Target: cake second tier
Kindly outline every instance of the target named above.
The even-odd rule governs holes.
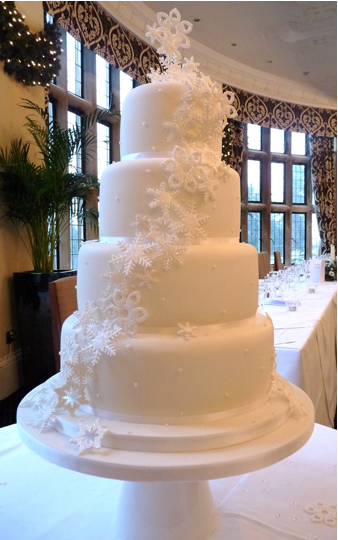
[[[251,317],[256,313],[258,302],[258,270],[257,253],[254,247],[248,244],[241,244],[234,240],[221,240],[195,245],[190,245],[184,254],[182,266],[173,265],[169,271],[165,271],[158,262],[152,267],[157,270],[156,276],[158,280],[151,289],[144,287],[140,289],[141,298],[140,304],[148,313],[148,319],[139,325],[139,332],[144,327],[173,327],[188,322],[192,325],[212,325]],[[87,242],[80,248],[77,288],[79,310],[84,309],[86,303],[96,302],[105,296],[105,292],[110,286],[109,272],[114,271],[114,264],[109,264],[120,252],[118,243]]]

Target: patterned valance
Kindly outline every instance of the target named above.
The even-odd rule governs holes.
[[[263,127],[273,128],[319,136],[333,137],[337,137],[337,111],[329,109],[324,109],[284,102],[279,100],[256,95],[227,85],[223,85],[224,90],[228,90],[234,92],[236,97],[234,105],[238,113],[238,120],[245,123],[257,124]]]
[[[148,82],[147,75],[152,67],[160,67],[158,56],[157,52],[150,46],[142,41],[124,28],[96,2],[72,2],[68,1],[56,2],[43,2],[44,8],[63,28],[86,47],[101,56],[111,64],[123,71],[141,83]]]
[[[64,2],[43,2],[45,10],[68,32],[86,47],[105,58],[110,64],[127,73],[139,82],[144,83],[148,82],[147,75],[152,67],[160,67],[158,53],[150,46],[136,37],[103,9],[98,2]],[[337,116],[336,111],[299,105],[252,94],[239,89],[224,85],[224,89],[233,91],[237,97],[235,105],[238,111],[238,120],[242,122],[258,124],[264,127],[270,127],[299,132],[320,136],[333,137],[337,135]]]

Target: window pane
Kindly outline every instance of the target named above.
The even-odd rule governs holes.
[[[49,123],[53,122],[55,114],[54,116],[55,109],[54,111],[54,103],[51,101],[48,102],[48,107]]]
[[[319,251],[321,243],[319,234],[317,217],[315,213],[316,212],[312,213],[312,258],[317,258],[319,255]]]
[[[261,165],[260,161],[256,160],[248,160],[247,165],[248,190],[248,201],[260,201],[260,191]]]
[[[305,202],[305,165],[293,165],[292,170],[292,202],[301,204]]]
[[[292,230],[291,259],[291,263],[296,264],[300,263],[305,260],[305,214],[292,214]]]
[[[122,109],[125,98],[129,92],[133,87],[133,81],[132,77],[121,71],[119,72],[120,76],[120,110],[122,113]]]
[[[270,225],[271,229],[270,254],[270,260],[271,264],[274,264],[274,251],[280,251],[281,255],[282,261],[284,261],[284,213],[271,213]]]
[[[109,63],[98,55],[96,55],[96,78],[97,100],[97,105],[107,109],[109,109],[110,104],[109,71]]]
[[[82,77],[81,44],[76,40],[67,32],[67,87],[68,91],[78,96],[82,97]]]
[[[306,153],[306,135],[302,133],[298,133],[292,132],[291,135],[291,153],[295,155],[305,155]]]
[[[105,169],[110,163],[110,131],[108,126],[98,123],[97,126],[97,164],[98,178],[101,179],[102,174]]]
[[[261,212],[248,212],[248,243],[254,246],[259,253],[261,250]]]
[[[277,203],[284,203],[284,163],[271,163],[271,201]]]
[[[78,253],[81,242],[83,241],[85,232],[84,227],[84,221],[75,215],[76,210],[82,202],[78,199],[74,197],[70,211],[70,246],[71,268],[76,269],[77,267]],[[82,160],[81,151],[73,156],[70,165],[70,172],[75,172],[82,173]],[[68,126],[70,129],[77,125],[77,126],[81,126],[81,116],[68,111]]]
[[[82,157],[81,152],[77,152],[72,158],[70,164],[70,172],[74,171],[78,172],[82,172]],[[81,125],[81,116],[76,114],[69,111],[68,112],[68,128],[71,129],[75,127],[77,125],[79,128]]]
[[[284,131],[277,129],[271,128],[270,132],[271,134],[270,140],[271,152],[278,153],[284,153],[285,151],[285,142]]]
[[[70,251],[71,265],[71,269],[77,269],[78,265],[78,254],[81,243],[85,240],[85,236],[84,223],[83,219],[76,216],[76,213],[79,208],[79,205],[83,203],[79,199],[75,198],[72,201],[72,206],[70,212]]]
[[[249,149],[256,150],[261,150],[261,127],[257,125],[249,124],[247,124],[247,146]]]

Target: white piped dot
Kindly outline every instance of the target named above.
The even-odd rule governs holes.
[[[119,197],[115,197],[115,199],[118,203],[120,200],[120,198]]]
[[[148,174],[152,171],[150,169],[146,169],[145,173],[146,172]]]
[[[166,300],[164,296],[161,300],[163,301],[161,302],[166,302],[164,301]]]
[[[227,393],[229,392],[225,393],[225,397],[228,398],[229,397],[229,393]]]
[[[126,346],[127,349],[130,349],[131,347],[130,343],[129,345],[128,343]]]
[[[181,373],[182,373],[183,369],[182,368],[178,368],[178,372]]]
[[[142,122],[142,126],[147,127],[148,127],[148,123],[146,122]]]
[[[154,147],[153,145],[152,150],[155,151],[156,149],[155,145]]]
[[[138,383],[136,381],[134,384],[135,389],[136,388],[138,387]]]
[[[218,267],[215,265],[214,265],[212,266],[212,270],[214,270]]]
[[[249,351],[247,347],[245,350],[244,348],[244,353],[249,353],[247,352]]]
[[[161,93],[162,92],[162,88],[161,88],[157,90],[159,91],[157,92]]]
[[[99,392],[98,394],[97,392],[96,397],[99,398],[100,396]]]

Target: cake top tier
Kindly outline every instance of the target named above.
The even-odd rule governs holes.
[[[152,84],[137,88],[128,94],[123,107],[121,123],[121,159],[128,159],[151,157],[168,157],[177,145],[202,150],[210,150],[221,155],[221,146],[222,134],[228,119],[236,117],[237,113],[233,105],[234,95],[230,92],[223,92],[221,85],[199,71],[199,66],[192,58],[183,60],[179,48],[189,48],[189,41],[186,35],[192,30],[192,25],[185,21],[181,22],[180,13],[175,9],[168,14],[158,13],[159,26],[148,27],[147,35],[154,44],[155,39],[160,42],[159,53],[166,55],[160,57],[161,68],[151,69],[150,77]]]

